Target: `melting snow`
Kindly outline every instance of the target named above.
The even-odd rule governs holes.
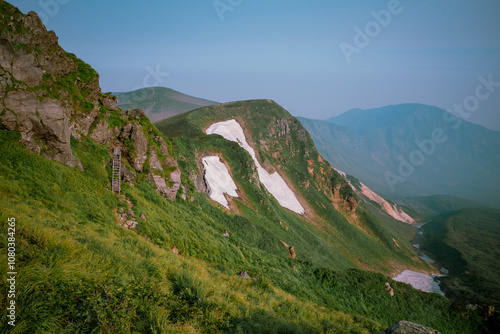
[[[303,214],[304,210],[293,192],[288,186],[282,177],[276,172],[269,174],[260,164],[252,147],[247,143],[245,135],[241,126],[235,119],[229,120],[212,124],[206,131],[207,134],[218,134],[228,140],[236,142],[250,154],[256,165],[260,181],[264,184],[265,188],[274,196],[281,206],[299,214]]]
[[[221,162],[219,156],[206,156],[201,159],[205,169],[205,178],[209,192],[209,197],[229,209],[227,200],[224,194],[234,197],[238,197],[236,184],[231,177],[224,163]]]
[[[370,199],[378,203],[382,208],[385,211],[394,218],[403,222],[410,223],[414,222],[414,219],[412,218],[402,210],[396,207],[396,205],[392,205],[370,189],[361,182],[361,189],[362,193]]]
[[[434,279],[436,275],[429,274],[431,275],[416,272],[409,270],[405,270],[400,274],[394,277],[393,276],[393,280],[406,283],[412,285],[416,289],[426,292],[438,293],[439,294],[444,295],[440,288],[438,283]]]

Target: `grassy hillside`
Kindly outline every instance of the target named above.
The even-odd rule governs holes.
[[[118,106],[123,109],[142,109],[150,119],[154,122],[204,106],[217,104],[217,102],[207,100],[187,95],[169,88],[161,87],[148,87],[129,92],[123,92],[115,93],[118,99]]]
[[[240,211],[244,216],[267,229],[279,222],[310,230],[315,237],[311,238],[301,232],[294,238],[280,229],[272,230],[272,234],[277,235],[298,250],[301,255],[316,262],[325,257],[325,264],[337,268],[343,268],[360,266],[391,274],[403,265],[429,270],[426,264],[417,260],[409,243],[415,232],[413,227],[386,217],[377,217],[362,203],[354,215],[339,206],[335,207],[328,195],[337,183],[340,187],[340,192],[349,199],[356,196],[345,180],[321,159],[306,131],[301,127],[300,123],[285,110],[273,102],[265,100],[254,100],[214,106],[203,108],[167,119],[157,123],[158,129],[173,138],[175,154],[184,157],[187,162],[180,162],[187,174],[191,171],[203,172],[194,164],[205,154],[217,152],[230,164],[239,187],[249,200],[235,200]],[[303,198],[309,208],[303,218],[284,209],[272,198],[264,197],[261,190],[250,182],[253,176],[252,163],[248,154],[236,144],[227,141],[218,136],[205,136],[203,129],[215,121],[221,121],[234,118],[242,123],[263,164],[272,170],[279,170],[294,187],[295,192]],[[284,135],[281,124],[286,124],[283,128],[289,127],[289,133]]]
[[[477,333],[482,322],[470,311],[471,318],[465,319],[445,297],[417,291],[402,283],[391,282],[397,294],[391,299],[383,289],[387,278],[382,275],[356,270],[342,271],[329,269],[304,260],[292,260],[284,254],[274,254],[263,246],[262,238],[269,236],[260,227],[245,219],[213,207],[203,194],[197,195],[193,202],[171,202],[158,195],[149,183],[142,181],[135,187],[124,185],[124,197],[118,197],[108,190],[110,169],[104,167],[108,157],[107,149],[88,140],[81,142],[73,141],[74,152],[87,168],[83,172],[28,152],[17,143],[19,137],[16,133],[2,130],[0,134],[0,195],[2,199],[1,220],[1,243],[6,244],[6,223],[8,217],[16,217],[17,266],[19,273],[17,280],[18,294],[16,300],[19,318],[16,327],[10,328],[6,323],[6,297],[2,294],[0,301],[2,313],[1,331],[10,333],[43,332],[188,333],[243,332],[282,333],[373,333],[401,319],[412,320],[438,329],[444,333]],[[145,214],[134,232],[118,225],[112,210],[127,210],[128,204],[122,198],[132,201],[135,215]],[[2,247],[2,289],[6,290],[6,252]],[[258,280],[246,280],[234,274],[245,269]],[[230,230],[230,238],[221,237],[224,230]],[[179,256],[169,249],[175,246],[181,251]]]
[[[15,242],[16,297],[0,294],[0,333],[374,333],[402,319],[413,321],[438,329],[443,333],[476,333],[485,328],[479,312],[467,309],[441,296],[417,291],[382,274],[407,267],[427,271],[432,269],[416,257],[408,242],[416,231],[410,226],[388,218],[364,205],[357,206],[357,198],[348,185],[317,153],[307,132],[283,109],[270,101],[243,102],[210,107],[173,118],[170,129],[186,136],[167,138],[139,111],[126,112],[116,107],[113,96],[101,93],[96,72],[57,44],[57,35],[47,31],[35,12],[25,15],[5,1],[0,1],[0,24],[5,28],[0,39],[0,47],[13,61],[1,63],[0,76],[12,85],[0,85],[0,97],[5,96],[0,125],[0,289],[8,291],[8,258],[13,256],[6,246]],[[209,123],[228,116],[237,118],[246,127],[248,138],[266,169],[281,171],[307,207],[303,217],[282,208],[257,181],[253,162],[246,151],[217,135],[205,136],[202,129]],[[231,201],[231,212],[211,201],[205,193],[199,159],[205,154],[219,154],[229,167],[241,191],[241,198]],[[120,196],[110,190],[112,169],[111,154],[114,148],[122,148],[122,187]],[[49,159],[45,144],[59,150],[64,142],[64,153],[73,158],[74,164]],[[15,299],[16,327],[7,324],[7,307]],[[384,287],[389,281],[397,294],[391,298]],[[284,242],[295,247],[296,257],[292,259]],[[236,274],[245,271],[254,279],[247,279]],[[136,219],[134,224],[123,224],[123,218]],[[15,218],[15,232],[8,225]],[[23,96],[32,96],[30,105]],[[62,118],[51,119],[59,111]],[[25,65],[12,68],[18,61]]]
[[[442,279],[451,295],[459,300],[469,303],[475,303],[494,304],[497,308],[500,307],[500,288],[498,283],[500,279],[500,267],[498,259],[500,258],[500,210],[486,208],[476,208],[472,209],[465,209],[437,217],[431,222],[425,225],[426,241],[422,246],[426,250],[434,254],[437,260],[450,270],[450,276]]]

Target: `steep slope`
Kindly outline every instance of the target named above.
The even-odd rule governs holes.
[[[390,203],[386,200],[374,192],[369,188],[357,179],[340,171],[336,171],[343,176],[347,180],[351,187],[360,197],[366,201],[370,201],[376,203],[380,208],[384,212],[395,219],[407,223],[412,223],[416,220],[408,214],[405,210],[410,211],[406,208],[401,208],[400,205],[394,203]]]
[[[451,195],[479,201],[487,205],[497,207],[500,202],[500,196],[497,190],[500,188],[500,177],[497,172],[497,167],[500,162],[500,133],[493,131],[458,118],[439,108],[415,104],[407,104],[368,110],[353,110],[327,121],[300,119],[305,128],[310,132],[319,150],[334,167],[353,175],[382,196],[392,198],[411,196]]]
[[[199,162],[204,156],[217,154],[227,163],[238,188],[239,197],[227,197],[230,209],[267,229],[278,222],[287,226],[293,224],[298,228],[313,231],[315,237],[279,231],[279,238],[294,247],[297,257],[307,256],[308,261],[325,261],[334,267],[354,265],[392,273],[391,266],[401,261],[407,265],[421,266],[406,242],[413,233],[413,228],[386,216],[376,215],[362,203],[346,180],[325,162],[317,152],[308,133],[288,112],[272,101],[266,100],[254,100],[223,104],[202,108],[155,123],[159,129],[174,140],[174,149],[180,160],[195,161],[196,165],[180,162],[182,173],[196,179],[203,172]],[[272,174],[284,179],[288,187],[300,203],[299,209],[283,210],[287,207],[262,179],[264,172],[268,175]],[[238,138],[236,129],[213,131],[230,123],[242,128],[245,138]],[[219,136],[207,135],[214,132],[222,134],[225,139]],[[319,243],[325,248],[317,253]],[[198,179],[198,184],[203,185],[203,179]],[[335,263],[330,261],[336,257]]]
[[[124,109],[142,109],[151,121],[154,122],[188,111],[201,107],[217,104],[217,102],[207,100],[187,95],[169,88],[161,87],[149,87],[127,92],[114,93],[117,97],[118,106]]]
[[[75,56],[64,52],[54,41],[55,34],[47,31],[35,13],[24,15],[6,2],[0,0],[2,124],[0,128],[0,244],[9,246],[0,249],[0,288],[10,294],[0,294],[0,333],[253,333],[257,332],[318,333],[374,333],[404,318],[438,329],[443,333],[477,333],[483,324],[477,312],[454,306],[444,297],[423,293],[376,273],[353,269],[361,262],[380,271],[390,271],[395,264],[385,262],[389,256],[400,265],[416,266],[407,242],[415,230],[406,224],[374,218],[360,206],[356,208],[342,181],[323,179],[324,175],[336,177],[324,162],[312,163],[309,179],[317,175],[309,187],[318,186],[326,192],[311,191],[304,216],[285,209],[260,185],[251,156],[237,144],[216,135],[207,136],[194,125],[180,131],[198,133],[195,137],[170,139],[163,136],[140,110],[124,111],[116,107],[113,96],[101,94],[95,71]],[[240,190],[241,199],[228,201],[230,211],[218,206],[204,192],[202,158],[207,153],[222,159]],[[284,148],[307,149],[312,159],[320,156],[310,148],[310,139],[294,119],[289,119],[282,138],[290,144]],[[122,188],[120,196],[109,189],[112,171],[110,154],[115,147],[123,150]],[[275,166],[272,152],[257,151],[263,167]],[[298,171],[292,152],[282,152],[282,158],[292,162],[284,177]],[[338,229],[338,236],[329,236],[319,229],[331,225]],[[282,143],[271,136],[261,138],[276,150]],[[267,125],[266,109],[264,104],[264,111],[252,121]],[[397,293],[392,297],[383,290],[388,281]],[[353,215],[363,217],[360,225],[349,227]],[[390,237],[398,238],[401,248],[392,250]],[[335,221],[325,220],[319,206]],[[368,236],[361,229],[378,230]],[[368,250],[364,252],[358,247],[364,241]],[[303,132],[306,141],[295,141]],[[315,226],[311,217],[322,217]],[[462,311],[472,318],[464,319]]]
[[[180,172],[175,161],[171,159],[165,139],[153,126],[141,110],[130,110],[124,111],[116,107],[116,97],[101,93],[98,74],[87,64],[72,54],[65,52],[57,43],[57,37],[53,31],[48,32],[34,11],[24,16],[6,3],[2,1],[2,32],[0,36],[0,103],[3,107],[0,116],[0,129],[15,130],[21,134],[21,143],[32,152],[74,167],[87,168],[74,157],[73,147],[76,143],[87,139],[91,139],[102,145],[120,149],[122,153],[121,169],[125,181],[130,182],[148,178],[165,197],[174,200],[180,185]]]

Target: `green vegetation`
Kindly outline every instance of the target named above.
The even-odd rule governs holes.
[[[135,187],[124,185],[125,196],[134,203],[135,215],[145,214],[147,220],[141,220],[136,232],[127,230],[118,225],[112,211],[126,208],[126,204],[107,189],[109,171],[104,168],[109,149],[95,144],[90,140],[72,142],[75,154],[85,167],[85,171],[80,171],[29,153],[17,144],[18,135],[8,131],[0,131],[0,192],[3,202],[0,221],[5,232],[7,217],[16,217],[18,285],[18,323],[11,333],[38,332],[128,332],[135,333],[254,332],[259,329],[264,332],[316,333],[330,332],[373,333],[403,318],[419,322],[439,329],[444,333],[475,333],[480,325],[473,312],[468,320],[461,316],[450,302],[441,296],[419,292],[404,284],[391,282],[396,292],[395,298],[388,297],[383,285],[388,279],[383,275],[356,270],[352,271],[333,270],[306,260],[291,260],[284,249],[278,252],[279,240],[260,226],[242,217],[222,211],[209,203],[205,196],[197,195],[194,202],[170,202],[159,196],[147,182],[141,182]],[[7,330],[4,296],[0,301],[2,312],[2,331]],[[246,269],[257,281],[243,279],[233,274]],[[1,273],[6,273],[5,248],[2,249]],[[176,255],[169,248],[176,246],[183,255]],[[230,238],[221,237],[225,229],[230,231]],[[6,233],[1,233],[1,243],[6,244]],[[322,246],[316,253],[321,254],[328,247]],[[2,279],[1,288],[6,290],[6,280]],[[299,227],[290,222],[291,232]],[[275,229],[284,229],[275,222]],[[308,231],[303,228],[297,235]]]
[[[479,202],[454,196],[442,195],[432,195],[434,196],[418,197],[408,197],[400,202],[424,215],[428,219],[440,215],[446,214],[466,208],[477,208],[485,206]]]
[[[175,155],[186,159],[178,159],[182,171],[201,173],[196,163],[203,155],[218,153],[228,162],[239,188],[246,197],[232,200],[242,215],[275,237],[293,246],[300,256],[319,265],[335,268],[354,268],[359,265],[389,274],[395,270],[391,266],[396,262],[429,271],[427,265],[416,259],[409,243],[415,231],[411,226],[385,217],[371,214],[363,203],[357,210],[357,218],[352,218],[347,209],[339,202],[337,211],[332,204],[333,189],[339,187],[340,197],[345,200],[356,198],[347,182],[326,163],[322,161],[307,133],[289,113],[272,101],[257,100],[218,105],[202,108],[158,122],[157,127],[168,136],[173,137]],[[273,171],[273,166],[278,166],[299,194],[311,205],[314,217],[302,218],[285,210],[270,196],[266,195],[252,181],[254,177],[253,163],[249,155],[237,144],[226,140],[217,135],[211,136],[204,135],[203,129],[213,122],[235,118],[245,127],[249,140],[256,149],[259,159]],[[285,231],[279,222],[291,227],[297,234]]]
[[[426,233],[426,242],[421,246],[426,250],[434,254],[435,258],[450,270],[450,275],[441,279],[451,296],[465,303],[484,304],[493,304],[496,308],[500,308],[500,267],[497,262],[500,257],[500,210],[485,208],[475,208],[471,209],[465,209],[437,217],[423,227]]]
[[[442,296],[420,292],[405,284],[394,282],[384,275],[404,267],[430,270],[429,266],[418,259],[409,245],[416,229],[372,210],[371,203],[355,205],[356,197],[348,185],[317,153],[309,135],[289,113],[271,101],[246,101],[199,109],[162,124],[164,133],[183,135],[168,139],[153,126],[147,117],[132,118],[129,123],[145,135],[149,146],[160,147],[156,136],[164,137],[170,155],[177,161],[182,172],[182,187],[175,202],[165,200],[147,180],[152,150],[148,151],[144,168],[132,185],[123,184],[120,197],[110,191],[110,147],[98,145],[88,137],[71,138],[71,149],[84,169],[73,168],[28,152],[19,144],[20,134],[0,129],[0,231],[0,244],[7,243],[7,218],[16,218],[16,328],[8,327],[6,315],[7,296],[0,294],[0,331],[14,333],[351,333],[374,333],[403,318],[436,328],[443,333],[476,333],[485,327],[478,313],[451,302]],[[97,73],[87,64],[53,44],[46,50],[47,45],[30,42],[27,46],[31,53],[47,53],[51,57],[63,57],[64,76],[45,73],[39,86],[31,88],[16,80],[12,89],[34,91],[40,100],[51,96],[72,109],[72,122],[92,110],[100,110],[90,129],[105,118],[111,129],[124,124],[121,111],[111,111],[102,106]],[[242,124],[264,167],[273,172],[278,168],[308,208],[306,215],[300,216],[282,208],[256,179],[252,160],[246,151],[216,135],[206,136],[203,130],[210,122],[235,117]],[[199,159],[206,154],[218,154],[229,166],[241,196],[231,200],[232,211],[225,210],[203,194]],[[1,1],[2,24],[6,23],[5,14],[12,13],[16,21],[12,34],[23,30],[18,10]],[[0,253],[1,289],[7,290],[7,248],[2,247]],[[124,212],[135,217],[138,225],[131,230],[120,226],[118,216]],[[125,140],[124,156],[137,154],[131,141]],[[388,280],[396,293],[392,298],[384,288]],[[245,279],[235,274],[245,270],[255,279]],[[295,248],[296,258],[291,259],[287,243]],[[165,178],[176,167],[164,169]],[[168,157],[158,154],[162,162]]]

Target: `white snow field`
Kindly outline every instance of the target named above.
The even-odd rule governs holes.
[[[434,279],[435,275],[429,274],[431,275],[416,272],[409,270],[405,270],[400,274],[392,278],[393,280],[409,284],[413,286],[416,289],[426,292],[438,293],[439,294],[444,295],[440,288],[438,283]]]
[[[276,172],[269,174],[260,164],[252,147],[248,144],[243,130],[240,124],[235,119],[229,120],[212,124],[206,131],[207,134],[218,134],[228,140],[236,142],[250,154],[256,165],[260,181],[265,187],[276,199],[280,205],[298,214],[303,214],[305,211],[297,199],[293,191],[288,186],[282,177]]]
[[[224,163],[220,161],[219,156],[206,156],[201,159],[205,170],[205,178],[209,193],[209,197],[229,209],[229,204],[224,194],[227,194],[232,197],[238,197],[237,191],[237,187]]]

